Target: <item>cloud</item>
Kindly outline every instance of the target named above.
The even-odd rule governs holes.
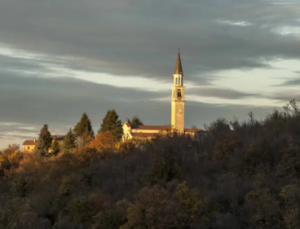
[[[63,134],[67,132],[68,128],[73,127],[79,120],[84,111],[90,116],[94,130],[97,131],[108,109],[115,108],[123,122],[127,119],[137,114],[146,124],[153,125],[164,125],[170,123],[170,119],[171,105],[169,100],[160,100],[160,98],[170,97],[171,89],[166,91],[145,91],[132,88],[124,88],[108,86],[70,78],[41,78],[29,76],[23,77],[15,75],[0,75],[0,124],[0,136],[8,141],[21,143],[27,138],[38,137],[39,130],[42,128],[43,124],[48,124],[52,133],[53,130],[57,134]],[[186,126],[196,125],[201,128],[204,123],[210,123],[220,116],[227,118],[232,118],[233,116],[246,117],[248,112],[252,110],[261,116],[273,109],[270,107],[265,107],[261,106],[257,107],[233,105],[223,105],[223,106],[192,101],[186,101]],[[0,142],[0,148],[4,146]],[[14,82],[18,82],[17,86]]]
[[[283,26],[279,27],[272,29],[272,32],[277,33],[284,36],[291,36],[300,37],[300,28],[295,26]]]
[[[0,123],[0,136],[2,139],[6,139],[15,140],[21,138],[31,138],[36,136],[36,132],[38,131],[37,126],[31,125],[32,126],[27,126],[21,123],[14,123],[13,125],[10,123]]]
[[[267,72],[279,78],[288,71],[279,71],[271,62],[275,59],[292,59],[296,61],[300,58],[298,32],[299,22],[299,6],[297,1],[278,1],[256,0],[249,1],[231,0],[192,0],[187,2],[170,0],[161,1],[155,0],[85,0],[44,1],[22,0],[5,0],[0,2],[0,123],[18,123],[18,125],[0,125],[1,144],[8,143],[7,138],[22,139],[27,134],[36,135],[45,122],[59,134],[78,122],[82,113],[86,112],[90,115],[95,131],[99,128],[101,122],[108,109],[115,108],[123,120],[137,114],[148,124],[168,124],[170,120],[170,86],[178,47],[181,51],[187,96],[197,96],[197,101],[187,97],[186,110],[186,126],[196,125],[200,127],[205,123],[213,121],[220,116],[227,118],[237,116],[242,119],[251,110],[260,117],[271,111],[274,107],[262,105],[270,101],[285,97],[285,94],[276,94],[268,88],[265,95],[260,89],[271,84]],[[260,101],[261,106],[232,105],[228,102],[244,104],[252,98],[252,104],[257,104],[262,96],[266,101]],[[207,103],[211,97],[218,99],[215,105]],[[247,85],[254,82],[257,90]],[[259,69],[264,70],[259,76]],[[222,98],[223,106],[219,105]],[[292,71],[297,70],[294,66]]]
[[[239,99],[247,97],[262,97],[262,95],[253,93],[247,93],[231,89],[226,88],[212,87],[194,87],[188,89],[188,93],[194,95],[208,97],[212,97],[230,99]]]
[[[280,91],[279,91],[269,96],[270,98],[282,101],[287,102],[293,99],[297,100],[298,102],[300,98],[300,95],[299,90],[282,90]]]
[[[218,19],[217,22],[221,24],[227,25],[238,26],[244,27],[247,26],[251,26],[251,23],[250,23],[246,21],[238,21],[224,20]]]
[[[38,123],[42,124],[51,120],[61,123],[70,122],[70,120],[74,120],[73,113],[78,117],[81,113],[85,111],[84,107],[97,111],[102,115],[109,107],[117,107],[117,104],[135,104],[142,103],[151,99],[159,98],[169,93],[164,91],[150,92],[129,88],[119,88],[106,85],[96,84],[70,78],[59,78],[53,79],[49,78],[29,77],[19,77],[7,74],[0,76],[0,103],[1,107],[0,116],[0,121],[5,122],[15,122],[16,120],[27,123]],[[18,82],[17,86],[15,82]]]
[[[186,3],[168,0],[163,2],[155,0],[146,0],[142,2],[135,0],[107,0],[103,1],[89,0],[84,3],[78,0],[55,1],[50,4],[46,1],[12,0],[0,2],[0,25],[1,35],[0,42],[13,47],[53,56],[60,56],[69,58],[66,64],[71,67],[124,76],[142,76],[158,79],[167,79],[173,71],[177,48],[181,47],[185,73],[189,76],[189,80],[196,81],[204,77],[207,72],[229,69],[260,67],[267,66],[260,59],[271,59],[278,56],[299,58],[300,54],[297,50],[298,42],[291,37],[274,36],[271,31],[283,23],[287,25],[296,21],[298,10],[297,3],[289,1],[289,5],[277,5],[270,1],[254,0],[249,2],[234,0],[190,1]],[[221,18],[226,23],[219,25],[213,22]],[[224,28],[227,22],[228,26]]]
[[[300,79],[290,79],[292,80],[288,80],[284,82],[285,83],[278,85],[281,86],[293,86],[300,85]]]

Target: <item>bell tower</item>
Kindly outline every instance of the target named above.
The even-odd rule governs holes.
[[[173,76],[174,78],[172,90],[172,99],[171,103],[172,103],[171,119],[171,123],[173,130],[178,132],[179,133],[183,134],[184,132],[184,123],[185,103],[185,99],[184,92],[185,88],[183,85],[183,74],[180,54],[178,51],[178,55],[176,63],[175,70]]]

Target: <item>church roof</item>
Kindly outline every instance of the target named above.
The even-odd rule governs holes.
[[[25,140],[23,144],[24,145],[36,145],[37,143],[37,141],[34,142],[34,140]]]
[[[203,131],[203,130],[195,128],[185,128],[184,130],[185,134],[187,132],[191,133],[192,132],[198,132]]]
[[[65,135],[52,135],[52,139],[54,140],[55,139],[59,141],[64,140],[64,138],[67,136]],[[24,145],[29,145],[27,146],[31,145],[35,145],[37,144],[37,140],[25,140],[23,144]]]
[[[64,140],[66,136],[66,135],[52,135],[52,137],[53,141],[54,139],[59,140],[57,141]]]
[[[125,123],[127,127],[131,127],[130,123],[127,121]]]
[[[166,129],[166,126],[159,126],[145,125],[141,125],[139,126],[131,129],[147,130],[162,130]]]
[[[174,74],[183,74],[182,66],[181,61],[180,54],[178,51],[178,55],[175,68]]]

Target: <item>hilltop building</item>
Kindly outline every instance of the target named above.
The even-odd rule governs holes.
[[[185,88],[183,78],[184,74],[183,73],[181,60],[180,53],[178,53],[175,69],[173,76],[173,83],[171,97],[171,124],[159,126],[146,125],[142,125],[137,127],[132,127],[130,123],[126,121],[123,126],[123,133],[122,140],[124,141],[139,138],[152,138],[159,134],[165,134],[169,132],[176,132],[182,134],[189,135],[193,137],[201,135],[206,133],[206,131],[196,128],[185,128],[184,122],[185,116]],[[23,152],[31,152],[35,150],[38,141],[34,140],[25,140],[23,144]],[[53,139],[57,139],[60,144],[62,143],[66,135],[52,135]]]
[[[23,152],[29,153],[34,151],[36,148],[38,142],[35,138],[34,140],[25,140],[23,144]],[[52,135],[52,140],[53,138],[52,143],[53,143],[55,139],[60,143],[58,144],[62,144],[63,140],[65,139],[66,135]]]
[[[122,140],[124,141],[133,139],[138,138],[152,138],[158,134],[164,134],[168,132],[176,132],[180,134],[184,134],[189,135],[194,137],[199,134],[205,133],[205,131],[200,129],[194,128],[184,128],[185,106],[185,90],[183,78],[183,73],[181,60],[180,53],[178,53],[175,69],[173,76],[173,82],[171,98],[171,125],[155,126],[147,125],[143,125],[133,128],[128,121],[124,123],[123,128],[123,133]]]

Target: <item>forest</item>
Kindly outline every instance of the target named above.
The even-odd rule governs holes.
[[[235,119],[230,121],[220,118],[207,126],[208,134],[197,138],[176,134],[159,135],[151,140],[130,141],[120,144],[120,128],[121,122],[114,110],[109,110],[97,134],[93,133],[88,116],[83,114],[81,120],[69,132],[63,144],[50,144],[51,137],[46,124],[41,130],[36,151],[32,153],[21,153],[17,145],[10,145],[0,153],[0,228],[9,229],[194,229],[244,229],[281,228],[292,229],[300,228],[300,110],[296,101],[292,100],[281,110],[275,110],[262,120],[257,120],[253,114],[249,112],[249,119],[242,121]],[[137,116],[130,120],[138,125],[142,123]]]

